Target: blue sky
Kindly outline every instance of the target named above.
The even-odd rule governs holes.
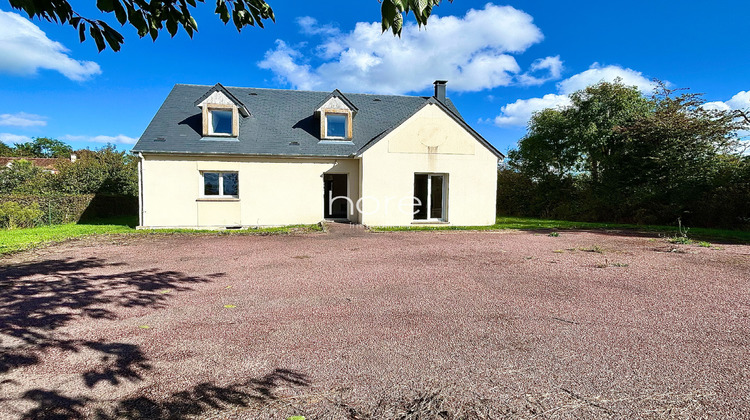
[[[269,22],[265,29],[247,28],[240,33],[219,21],[209,4],[199,4],[195,14],[200,29],[192,40],[183,33],[171,39],[165,31],[156,42],[139,38],[131,27],[122,28],[126,40],[121,52],[97,52],[93,42],[79,43],[74,28],[24,18],[23,12],[12,10],[6,0],[0,0],[0,140],[9,143],[43,135],[64,140],[76,147],[98,148],[111,141],[126,150],[140,136],[174,83],[212,84],[219,82],[228,86],[262,87],[430,95],[434,79],[448,79],[448,95],[469,122],[502,152],[513,146],[524,133],[527,119],[536,108],[565,105],[566,94],[592,83],[619,77],[648,93],[652,77],[705,94],[712,108],[750,108],[750,45],[747,41],[750,3],[737,1],[707,2],[649,2],[641,1],[577,2],[525,1],[489,3],[465,0],[445,2],[435,10],[427,29],[418,30],[410,18],[401,39],[379,32],[379,3],[375,0],[344,2],[299,2],[271,0],[278,23]],[[75,7],[83,16],[98,17],[92,1]],[[116,28],[114,15],[105,17]]]

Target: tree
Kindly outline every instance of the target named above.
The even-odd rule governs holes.
[[[125,151],[117,151],[115,145],[108,145],[96,151],[86,150],[76,151],[78,158],[76,162],[60,161],[57,166],[59,172],[56,177],[54,187],[55,191],[70,194],[96,194],[137,196],[138,192],[137,179],[137,159]]]
[[[172,37],[177,33],[180,27],[192,38],[193,34],[198,31],[198,24],[191,14],[191,8],[197,7],[197,2],[204,3],[204,0],[96,0],[96,6],[101,12],[114,15],[120,25],[128,24],[137,29],[140,38],[149,35],[154,41],[165,27]],[[124,37],[103,20],[84,17],[75,11],[67,0],[10,0],[11,7],[25,11],[30,18],[38,18],[70,25],[77,30],[81,43],[87,38],[86,31],[94,41],[100,52],[108,46],[114,51],[119,51],[124,41]],[[231,21],[239,32],[246,26],[257,26],[264,28],[264,20],[276,21],[271,6],[263,0],[216,0],[215,12],[225,24]],[[380,0],[381,4],[382,31],[391,29],[394,35],[400,35],[403,23],[403,15],[412,11],[420,27],[426,25],[433,7],[440,4],[441,0]]]
[[[0,194],[5,195],[17,193],[21,194],[34,193],[44,193],[50,180],[50,174],[45,173],[42,169],[33,165],[27,160],[22,159],[14,161],[10,167],[0,169]]]
[[[745,129],[750,122],[743,119],[741,112],[708,110],[703,108],[704,100],[697,94],[676,92],[660,85],[651,98],[643,96],[636,87],[624,86],[619,80],[612,83],[603,82],[570,94],[571,105],[563,109],[547,109],[534,114],[529,124],[528,133],[519,142],[518,148],[509,152],[509,167],[533,182],[523,188],[533,192],[524,205],[504,206],[510,209],[530,208],[531,215],[556,217],[630,221],[648,223],[668,223],[682,217],[697,224],[727,224],[731,220],[750,220],[746,203],[750,201],[746,161],[738,151],[737,131]],[[501,179],[512,180],[510,176],[504,174]]]
[[[0,142],[0,156],[12,156],[13,154],[13,148],[12,148],[1,141]]]
[[[68,158],[72,152],[72,148],[63,142],[58,140],[44,137],[37,137],[30,142],[13,144],[12,153],[13,156],[39,158]]]
[[[631,203],[647,211],[670,214],[675,218],[696,212],[703,203],[697,202],[698,198],[714,187],[724,160],[731,156],[738,143],[735,133],[745,127],[745,123],[737,118],[737,112],[709,110],[703,108],[704,101],[699,94],[685,93],[675,96],[673,91],[661,86],[652,99],[654,106],[653,111],[627,125],[614,129],[614,136],[624,143],[623,152],[617,155],[617,161],[613,167],[621,189],[626,191]]]

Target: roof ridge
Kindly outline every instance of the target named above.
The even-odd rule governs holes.
[[[228,89],[242,89],[265,90],[274,91],[295,92],[318,93],[324,93],[329,94],[333,91],[299,89],[287,88],[274,88],[262,87],[240,86],[233,86],[221,85]],[[372,96],[376,96],[417,98],[428,99],[433,96],[397,94],[364,93],[358,92],[347,92],[343,91],[336,87],[334,90],[339,90],[342,94],[347,95]],[[215,85],[180,83],[175,83],[175,85],[205,87],[209,88]]]

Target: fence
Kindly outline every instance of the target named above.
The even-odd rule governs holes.
[[[93,194],[84,195],[0,195],[0,203],[15,202],[23,207],[27,207],[37,203],[43,214],[35,221],[35,225],[47,225],[71,223],[115,216],[136,215],[138,210],[137,197],[125,196],[112,196]]]

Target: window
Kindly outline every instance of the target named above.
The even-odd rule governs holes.
[[[331,138],[347,138],[347,124],[348,116],[347,114],[327,113],[326,116],[326,137]]]
[[[446,221],[445,209],[447,184],[445,175],[431,174],[415,174],[414,191],[415,202],[414,207],[414,220]]]
[[[239,194],[238,181],[238,172],[203,172],[203,195],[207,197],[231,197],[238,198]]]
[[[210,134],[228,135],[232,135],[233,111],[231,110],[210,110],[211,120],[211,129]]]
[[[237,107],[233,105],[221,104],[206,104],[202,106],[202,123],[203,121],[202,134],[205,137],[237,137],[239,128],[238,114],[239,112]]]

